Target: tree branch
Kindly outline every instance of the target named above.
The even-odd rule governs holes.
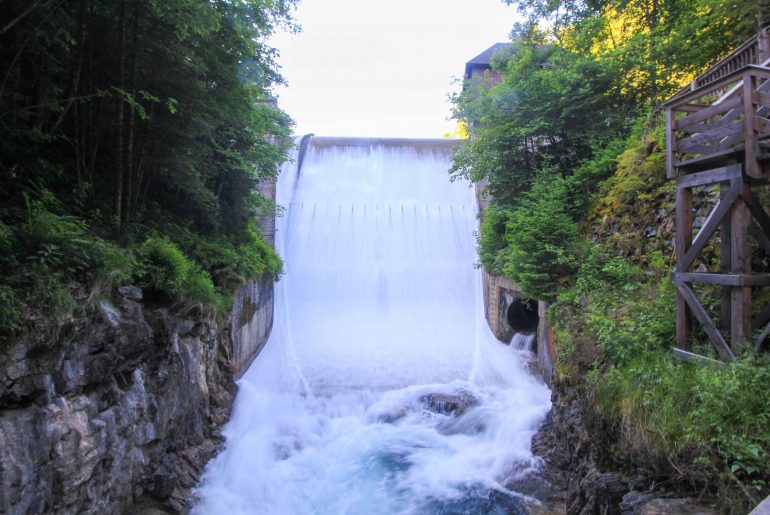
[[[4,26],[0,30],[0,35],[4,34],[25,17],[33,10],[37,7],[41,0],[35,0],[26,9],[15,18],[9,22]]]

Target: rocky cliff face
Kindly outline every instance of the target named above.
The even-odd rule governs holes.
[[[552,385],[552,409],[546,420],[532,440],[533,453],[542,457],[546,463],[544,477],[551,485],[549,502],[560,496],[566,505],[564,511],[569,515],[685,515],[690,514],[711,515],[715,512],[694,500],[680,497],[676,490],[676,485],[661,485],[656,482],[656,478],[630,466],[620,467],[612,458],[612,447],[618,439],[614,428],[607,427],[594,411],[591,398],[580,391],[580,384],[561,379]]]
[[[169,512],[180,512],[188,503],[203,467],[220,443],[219,429],[229,416],[234,390],[229,324],[219,328],[209,312],[198,310],[180,315],[163,308],[145,305],[137,288],[124,288],[111,302],[103,301],[88,320],[81,320],[55,332],[41,323],[37,331],[7,345],[0,357],[0,513],[116,513],[152,507]]]

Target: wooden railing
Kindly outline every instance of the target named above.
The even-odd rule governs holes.
[[[762,171],[759,160],[769,157],[765,149],[770,140],[770,68],[751,65],[744,67],[713,81],[708,85],[673,98],[665,103],[667,122],[667,166],[669,178],[674,178],[677,171],[694,172],[712,168],[731,160],[743,163],[748,176],[759,177]]]
[[[698,76],[686,87],[673,96],[669,101],[679,98],[687,93],[709,85],[727,76],[748,65],[761,65],[770,59],[770,27],[765,27],[754,36],[717,63]]]

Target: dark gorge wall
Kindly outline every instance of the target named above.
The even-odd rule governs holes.
[[[269,334],[272,317],[272,280],[244,286],[235,297],[248,309],[237,311],[231,325],[230,316],[218,325],[209,309],[196,308],[179,313],[164,307],[146,305],[136,288],[123,288],[110,302],[101,301],[89,317],[58,327],[49,321],[38,321],[36,330],[15,341],[5,342],[0,362],[0,513],[114,513],[155,508],[170,512],[181,512],[188,504],[203,468],[221,443],[220,428],[228,419],[234,395],[234,377],[248,364]],[[243,336],[231,339],[231,331]]]

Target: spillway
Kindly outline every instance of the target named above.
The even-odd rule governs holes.
[[[527,371],[528,354],[497,342],[484,321],[480,272],[475,267],[476,206],[474,192],[465,181],[449,181],[451,140],[399,140],[312,138],[299,171],[295,162],[283,166],[277,189],[277,203],[286,209],[277,223],[276,246],[285,261],[285,274],[275,289],[275,323],[267,345],[241,379],[232,417],[225,429],[226,447],[205,469],[194,514],[297,514],[526,513],[527,496],[505,487],[537,469],[539,461],[530,452],[530,438],[550,408],[548,389]]]

